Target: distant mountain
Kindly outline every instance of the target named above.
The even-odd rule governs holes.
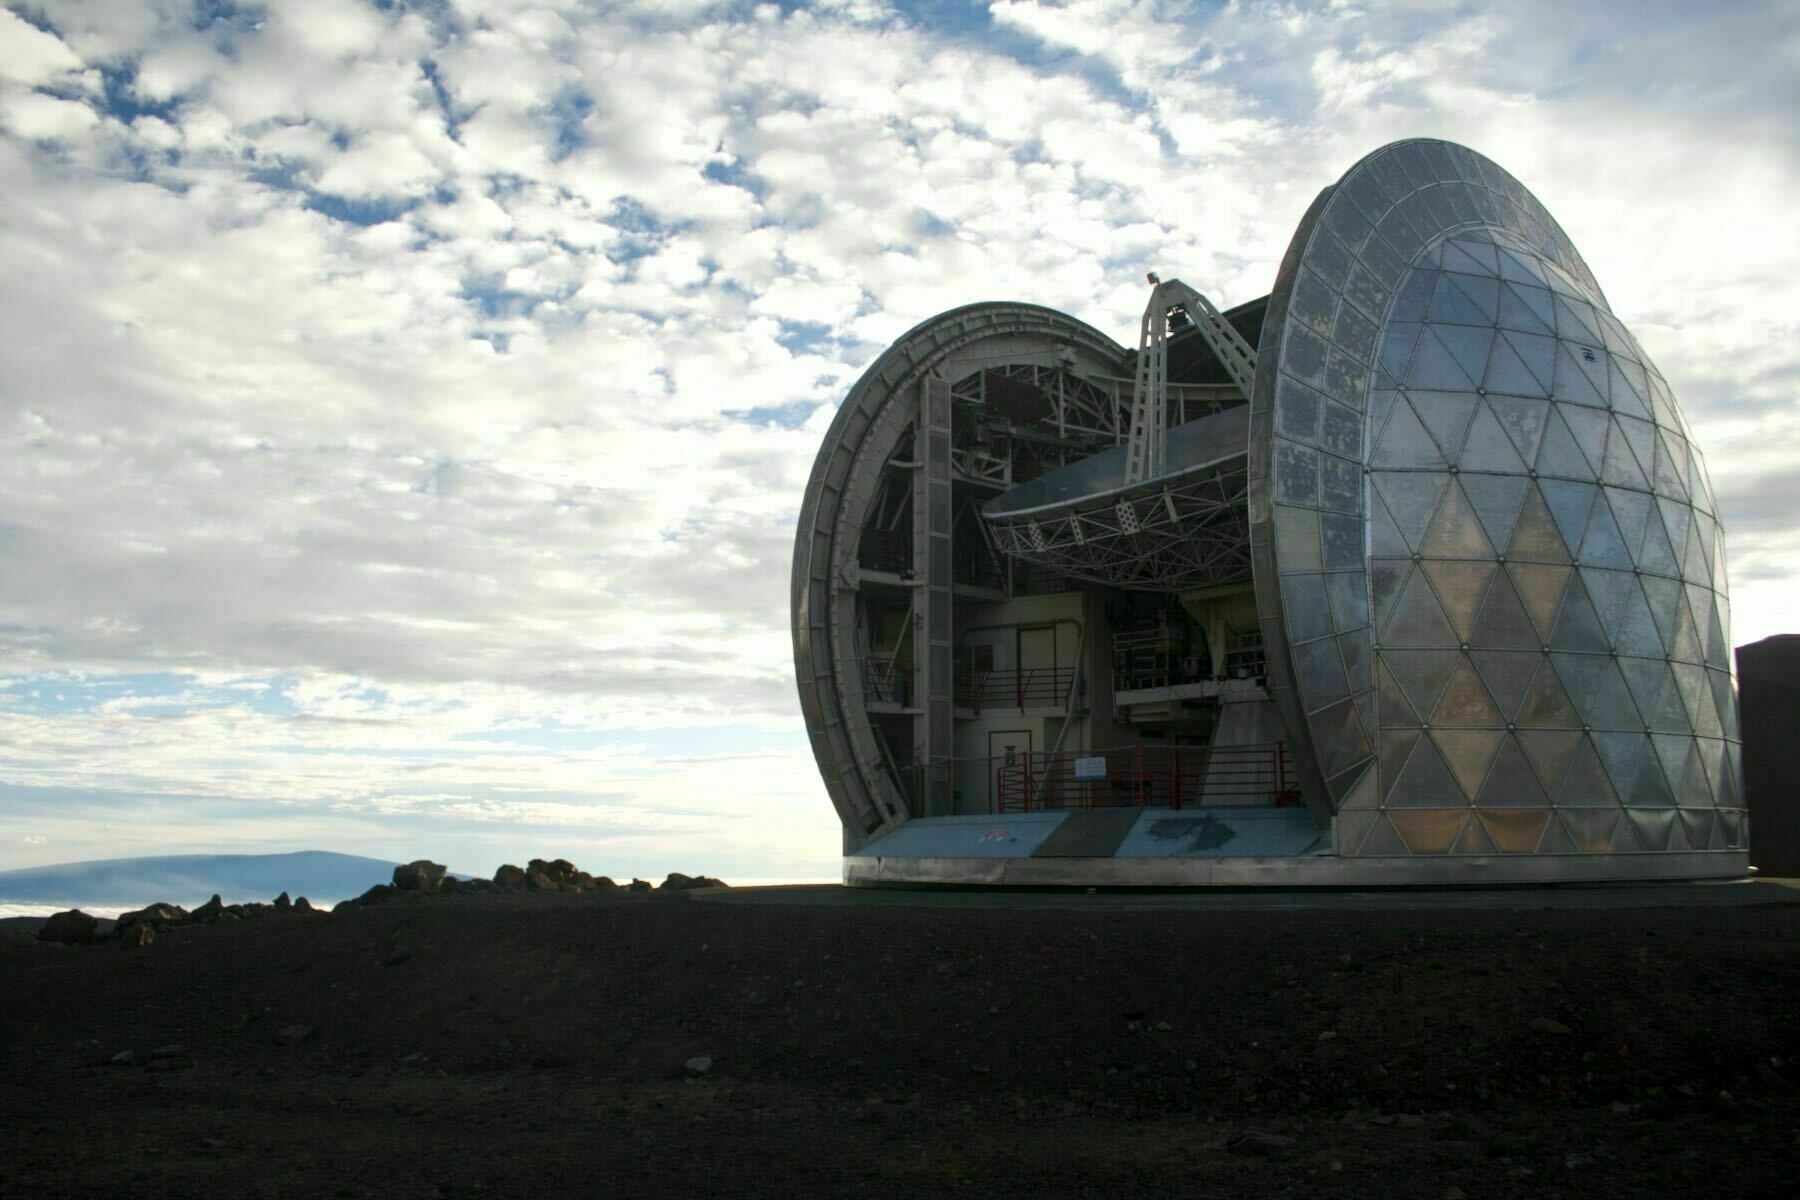
[[[266,855],[189,855],[128,858],[72,863],[0,872],[0,901],[27,904],[82,904],[135,907],[161,900],[192,907],[218,892],[227,903],[272,899],[282,891],[326,903],[361,894],[374,884],[390,882],[395,863],[320,850]]]

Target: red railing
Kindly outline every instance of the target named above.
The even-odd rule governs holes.
[[[1180,808],[1186,806],[1222,802],[1291,804],[1300,798],[1281,743],[1219,747],[1138,746],[1080,753],[1021,753],[1013,764],[996,767],[993,797],[997,812],[1128,806]]]
[[[977,672],[959,677],[955,684],[955,704],[970,708],[997,708],[1060,707],[1066,704],[1074,678],[1074,667],[1039,667],[1020,670],[1000,670]]]

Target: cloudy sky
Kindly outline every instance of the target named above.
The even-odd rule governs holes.
[[[1710,457],[1730,540],[1737,642],[1800,626],[1787,611],[1800,554],[1800,238],[1800,14],[1791,3],[1074,3],[842,0],[820,6],[476,0],[0,0],[0,868],[127,854],[315,848],[441,860],[468,871],[551,852],[613,875],[701,869],[731,878],[831,876],[840,846],[797,716],[785,609],[793,520],[818,439],[851,381],[894,336],[929,314],[976,299],[1024,299],[1065,309],[1125,339],[1142,307],[1144,270],[1178,274],[1226,305],[1263,295],[1306,203],[1366,151],[1403,136],[1445,136],[1487,153],[1537,193],[1581,247],[1613,303],[1672,380]]]

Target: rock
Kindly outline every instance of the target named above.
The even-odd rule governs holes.
[[[393,886],[399,890],[430,895],[439,891],[447,869],[442,865],[426,860],[417,860],[411,863],[396,867],[393,873]]]
[[[108,1059],[109,1065],[122,1066],[133,1065],[136,1061],[136,1055],[134,1051],[128,1049],[119,1052]]]
[[[275,1039],[277,1044],[283,1046],[293,1046],[298,1045],[310,1039],[314,1033],[314,1028],[303,1024],[291,1024],[278,1031]]]
[[[628,890],[634,892],[646,892],[654,890],[654,885],[645,880],[634,878],[630,884]]]
[[[147,1057],[152,1061],[169,1060],[180,1058],[187,1053],[187,1048],[181,1044],[169,1044],[152,1049]]]
[[[1550,1035],[1563,1036],[1571,1034],[1572,1030],[1566,1025],[1559,1021],[1544,1017],[1537,1017],[1530,1020],[1529,1027],[1532,1031]]]
[[[400,889],[390,884],[379,884],[370,888],[361,896],[356,899],[354,903],[360,906],[371,906],[388,902],[401,895]]]
[[[302,913],[313,913],[317,911],[306,897],[302,896],[297,899],[294,903],[294,911]]]
[[[202,923],[211,923],[219,918],[223,914],[225,907],[219,894],[215,893],[207,903],[194,910],[191,916],[192,920]]]
[[[165,902],[157,902],[139,909],[121,914],[115,921],[115,932],[122,934],[132,926],[143,924],[159,929],[186,923],[191,916],[184,908]]]
[[[531,859],[526,868],[527,877],[534,873],[540,873],[549,880],[559,885],[566,885],[574,883],[579,872],[572,862],[561,858],[553,860]],[[559,889],[541,889],[545,890],[561,890]]]
[[[616,890],[619,885],[609,877],[603,876],[591,877],[590,890],[599,891],[605,891]]]
[[[694,886],[694,880],[689,876],[676,872],[671,872],[659,887],[660,890],[686,890]]]
[[[698,1077],[709,1073],[714,1062],[709,1056],[696,1056],[686,1060],[685,1069],[688,1075]]]
[[[528,891],[539,892],[559,892],[563,890],[562,884],[552,878],[542,870],[530,870],[525,877],[525,886]]]
[[[521,868],[507,863],[496,870],[493,881],[498,888],[504,891],[523,891],[526,886],[526,874]]]
[[[38,931],[38,940],[68,945],[87,944],[94,941],[99,922],[95,918],[79,910],[69,910],[53,914]]]
[[[292,906],[292,902],[290,898],[289,893],[284,890],[274,901],[274,907],[279,910],[289,910]]]
[[[156,939],[156,927],[147,923],[138,923],[124,928],[118,934],[120,942],[128,948],[139,948],[149,945]]]
[[[1290,1156],[1296,1151],[1298,1144],[1295,1138],[1254,1129],[1248,1129],[1230,1138],[1226,1144],[1226,1149],[1232,1153],[1249,1157],[1278,1158]]]
[[[446,875],[440,883],[439,890],[440,894],[450,894],[461,890],[462,882],[456,876]]]

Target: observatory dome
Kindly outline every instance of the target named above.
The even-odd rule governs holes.
[[[1378,149],[1318,196],[1293,236],[1269,295],[1223,311],[1180,281],[1154,283],[1135,352],[1064,313],[1020,304],[975,304],[923,322],[882,355],[850,392],[822,445],[802,506],[793,571],[794,640],[803,712],[827,788],[844,826],[846,881],[1157,884],[1472,882],[1733,876],[1748,865],[1724,542],[1705,462],[1669,385],[1554,219],[1515,178],[1473,150],[1418,139]]]

